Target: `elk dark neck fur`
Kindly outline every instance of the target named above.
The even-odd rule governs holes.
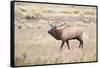
[[[58,40],[61,40],[62,32],[64,30],[60,29],[56,29],[54,33],[53,37]]]

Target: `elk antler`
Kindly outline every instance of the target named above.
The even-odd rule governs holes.
[[[51,27],[55,27],[55,26],[51,24],[48,22],[48,23]]]
[[[57,26],[58,27],[65,25],[67,23],[64,23]]]

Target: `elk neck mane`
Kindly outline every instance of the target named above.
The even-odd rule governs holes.
[[[55,37],[57,40],[61,40],[63,31],[65,29],[56,29],[55,33]]]

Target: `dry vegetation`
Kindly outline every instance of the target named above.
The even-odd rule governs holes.
[[[17,66],[24,65],[29,65],[46,64],[63,63],[68,63],[79,62],[96,61],[96,9],[95,7],[75,6],[61,5],[63,6],[55,5],[50,5],[44,4],[46,5],[41,4],[25,3],[16,3],[15,6],[15,43],[15,63]],[[52,22],[52,24],[54,20],[61,22],[61,23],[64,22],[67,24],[64,26],[69,27],[76,26],[81,27],[84,31],[84,45],[83,49],[79,48],[78,47],[79,42],[76,40],[71,40],[70,42],[70,46],[71,50],[68,50],[66,43],[64,46],[61,52],[59,51],[61,42],[56,40],[48,34],[48,29],[51,27],[48,25],[48,21]]]

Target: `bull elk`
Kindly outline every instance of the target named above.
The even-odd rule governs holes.
[[[61,28],[61,26],[62,26],[66,23],[62,24],[58,25],[60,26],[53,25],[49,23],[48,24],[52,27],[50,28],[52,29],[48,30],[48,33],[52,36],[57,40],[61,40],[62,42],[61,47],[60,45],[60,50],[61,50],[65,42],[66,42],[69,50],[70,50],[69,41],[69,40],[76,39],[80,42],[79,47],[80,49],[80,47],[83,48],[83,39],[82,38],[83,32],[80,28],[76,27],[68,27],[64,28],[66,27]]]

